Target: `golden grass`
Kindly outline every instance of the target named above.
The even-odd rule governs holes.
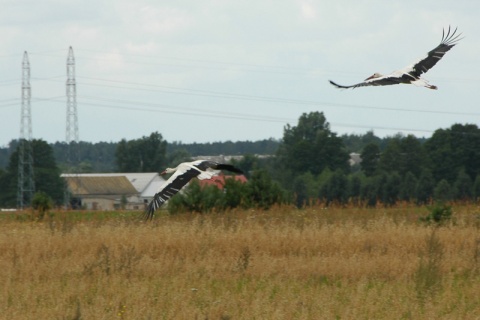
[[[426,208],[366,209],[306,209],[278,208],[267,211],[235,211],[224,214],[165,216],[148,223],[128,218],[90,219],[70,219],[67,213],[57,213],[55,217],[42,222],[20,221],[4,218],[0,224],[0,319],[478,319],[480,312],[480,223],[476,206],[454,208],[455,221],[437,229],[418,222],[418,217],[427,214]]]

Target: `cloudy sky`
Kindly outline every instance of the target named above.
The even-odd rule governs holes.
[[[82,0],[62,1],[3,0],[0,14],[0,147],[20,136],[20,120],[23,53],[27,50],[31,69],[31,103],[33,138],[54,142],[66,140],[66,63],[69,47],[74,48],[79,132],[80,140],[93,142],[140,138],[158,130],[167,141],[195,142],[238,141],[282,138],[285,124],[295,125],[303,112],[323,111],[334,133],[364,133],[372,129],[379,137],[399,133],[428,137],[436,129],[449,127],[455,123],[478,123],[480,119],[480,22],[478,18],[480,2],[475,0],[456,2],[440,0],[411,1],[353,0],[325,1],[303,0],[249,0],[245,1],[213,0],[155,0]],[[437,91],[406,85],[339,90],[328,84],[328,78],[343,84],[355,84],[376,72],[387,73],[413,63],[440,43],[443,27],[457,26],[465,38],[424,76],[437,87]]]

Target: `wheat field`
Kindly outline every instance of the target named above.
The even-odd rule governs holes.
[[[163,216],[150,222],[143,222],[134,216],[121,214],[102,219],[86,218],[66,212],[57,212],[41,221],[3,216],[0,221],[0,319],[480,319],[480,220],[477,206],[454,206],[454,220],[442,226],[426,225],[417,219],[428,212],[426,208],[410,207],[382,209],[359,209],[349,208],[325,209],[320,207],[299,210],[287,207],[275,208],[268,211],[234,211],[222,214]]]

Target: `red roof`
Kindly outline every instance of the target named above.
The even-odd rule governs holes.
[[[244,183],[248,182],[247,181],[246,177],[243,175],[231,175],[225,176],[224,174],[220,174],[215,176],[214,175],[211,179],[199,180],[199,183],[202,188],[203,187],[209,185],[214,185],[218,187],[219,189],[223,189],[225,182],[226,179],[233,179],[237,181]]]

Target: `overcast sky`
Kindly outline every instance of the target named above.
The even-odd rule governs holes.
[[[281,139],[285,124],[295,125],[302,113],[322,110],[335,133],[364,133],[372,129],[379,137],[398,133],[429,137],[437,128],[447,128],[456,123],[478,123],[480,119],[480,34],[480,1],[372,1],[254,0],[250,1],[190,0],[171,1],[89,0],[60,1],[3,0],[0,13],[0,147],[20,136],[20,119],[23,53],[27,50],[31,69],[31,102],[33,138],[54,142],[66,140],[66,63],[69,46],[73,47],[76,71],[78,120],[80,140],[92,142],[136,139],[157,131],[168,141],[199,142],[258,140],[272,138]],[[339,90],[328,84],[328,78],[344,85],[358,83],[375,72],[388,73],[413,63],[439,44],[443,27],[456,26],[466,37],[423,77],[438,87],[438,91],[406,85]]]

